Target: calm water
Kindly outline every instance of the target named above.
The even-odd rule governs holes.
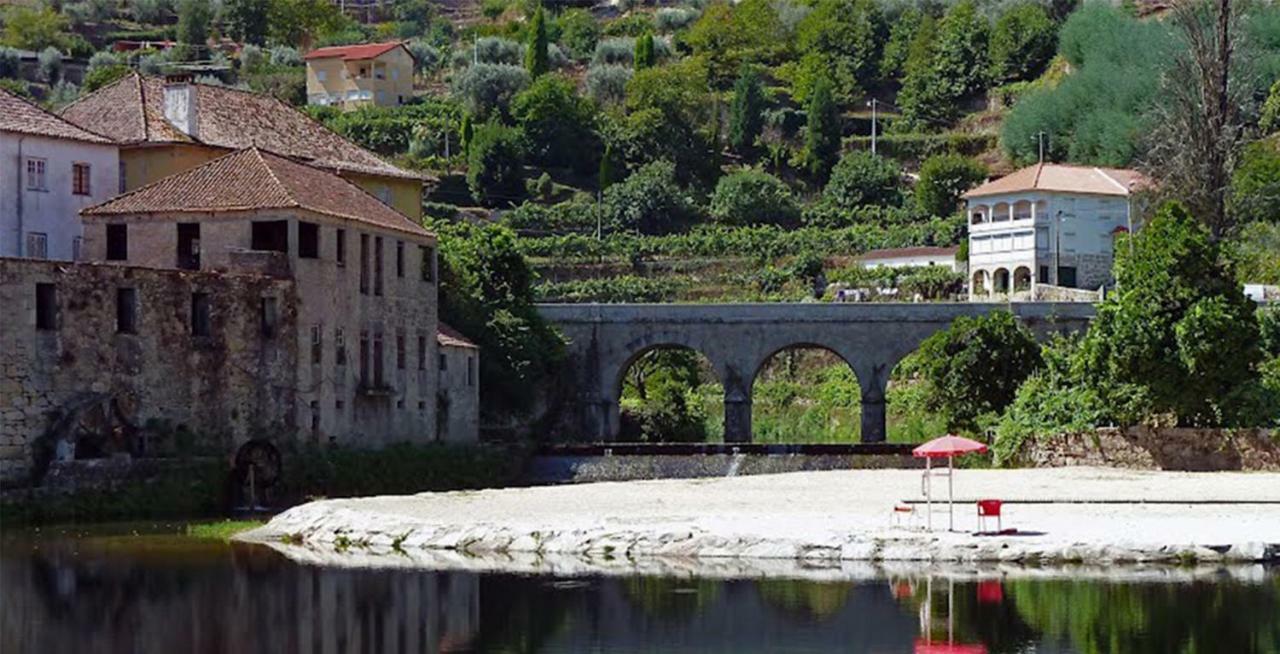
[[[452,572],[336,569],[297,565],[266,549],[198,542],[169,535],[111,536],[48,532],[0,539],[0,652],[189,653],[394,652],[1112,652],[1135,653],[1222,652],[1280,652],[1280,571],[1251,567],[1184,582],[1006,578],[956,580],[923,570],[867,581],[837,583],[787,580],[707,580],[648,577],[565,578]]]

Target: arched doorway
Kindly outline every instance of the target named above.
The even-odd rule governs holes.
[[[860,441],[862,390],[854,370],[842,357],[825,347],[807,344],[798,344],[779,350],[765,359],[756,372],[751,387],[752,441],[762,443],[855,443]]]
[[[1014,270],[1013,281],[1013,290],[1016,292],[1022,292],[1029,291],[1031,287],[1031,271],[1029,267],[1024,266],[1020,266]]]
[[[976,296],[986,296],[988,293],[987,271],[979,269],[973,272],[971,286],[971,295]]]
[[[656,345],[638,352],[623,366],[616,386],[619,405],[619,421],[618,440],[628,442],[700,442],[723,440],[723,390],[713,365],[706,357],[689,347],[677,345]]]
[[[994,271],[992,284],[994,293],[999,294],[1008,294],[1010,290],[1010,275],[1008,270],[1004,268],[999,268]]]

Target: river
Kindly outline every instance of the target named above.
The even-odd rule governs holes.
[[[1065,653],[1280,652],[1280,570],[1258,566],[1216,569],[1162,568],[1047,570],[900,568],[855,580],[617,576],[564,577],[426,570],[333,568],[296,564],[270,549],[182,537],[182,525],[118,525],[91,529],[58,528],[10,533],[0,538],[0,653],[91,652],[95,654],[170,652],[212,653],[479,652],[1032,652]]]

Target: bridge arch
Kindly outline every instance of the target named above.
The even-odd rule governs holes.
[[[818,343],[804,341],[775,349],[760,360],[751,377],[749,392],[751,407],[751,440],[755,441],[769,434],[767,414],[771,411],[782,415],[797,411],[804,417],[808,412],[826,408],[830,413],[825,416],[826,437],[830,437],[832,422],[840,423],[842,403],[838,401],[823,407],[818,391],[827,380],[826,376],[804,378],[795,397],[815,401],[798,409],[789,403],[792,397],[790,386],[796,381],[794,375],[814,374],[816,363],[823,372],[834,366],[842,366],[851,376],[858,403],[861,399],[862,391],[854,364],[836,348]],[[798,358],[802,367],[798,370],[788,369]],[[812,434],[800,434],[804,438],[809,438]],[[780,397],[776,392],[783,391]]]

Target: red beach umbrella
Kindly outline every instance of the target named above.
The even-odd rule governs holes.
[[[952,479],[954,457],[965,454],[986,452],[989,448],[986,444],[967,438],[951,434],[931,440],[913,449],[913,456],[926,459],[926,469],[924,482],[927,506],[928,528],[932,528],[932,504],[931,481],[933,474],[931,463],[933,459],[945,457],[948,464],[946,473],[948,480],[948,489],[949,529],[954,530],[954,499]]]

